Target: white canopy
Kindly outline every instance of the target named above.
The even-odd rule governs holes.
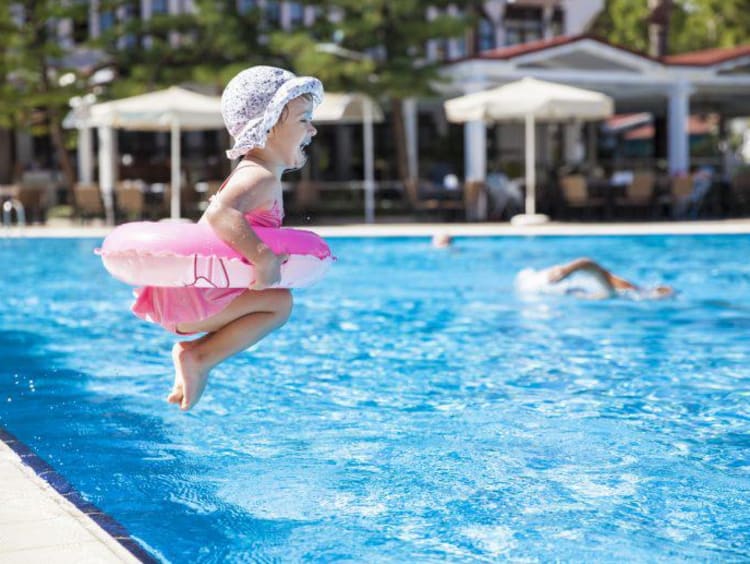
[[[480,122],[525,121],[526,216],[527,220],[521,222],[531,222],[547,219],[542,216],[535,215],[535,121],[598,120],[611,116],[615,105],[611,98],[601,93],[560,84],[543,81],[528,77],[490,90],[470,94],[446,101],[444,105],[448,120],[452,122]]]
[[[64,127],[76,127],[82,132],[91,127],[100,128],[100,147],[99,156],[100,184],[109,220],[113,221],[112,196],[115,174],[115,145],[111,129],[121,129],[145,131],[171,131],[171,192],[170,215],[174,220],[180,217],[181,165],[180,130],[194,130],[217,129],[225,127],[220,110],[220,97],[208,96],[174,86],[167,89],[117,100],[90,105],[83,112],[81,107],[65,116]]]
[[[89,127],[105,126],[122,129],[145,131],[169,131],[174,123],[178,123],[181,130],[202,130],[223,128],[224,124],[220,112],[220,97],[204,95],[174,86],[167,89],[103,103],[95,104],[90,107],[87,122]]]
[[[367,95],[356,93],[326,93],[322,102],[315,110],[313,114],[313,121],[320,123],[352,124],[363,123],[365,119],[366,105],[369,104],[371,108],[371,118],[373,123],[383,123],[384,117],[381,108]]]
[[[481,120],[489,122],[523,120],[530,114],[537,121],[559,121],[571,119],[588,120],[604,119],[613,113],[613,102],[611,98],[601,93],[560,84],[543,81],[528,77],[490,90],[465,95],[445,102],[445,109],[449,122],[463,122]]]
[[[224,125],[220,110],[220,97],[204,95],[174,86],[167,89],[126,98],[92,105],[69,112],[64,121],[64,127],[78,128],[80,133],[91,127],[148,131],[171,131],[171,214],[172,218],[180,218],[180,130],[222,129]],[[364,123],[366,214],[372,216],[374,186],[372,122],[383,122],[383,112],[371,98],[363,94],[349,94],[327,93],[322,104],[316,108],[313,118],[318,123],[337,123],[341,124]],[[110,134],[100,138],[100,184],[105,196],[105,202],[111,202],[114,181],[111,174],[106,172],[114,169],[114,162],[103,162],[113,160],[114,144]],[[105,181],[103,181],[101,171],[105,171]],[[113,217],[111,210],[107,215]]]
[[[315,110],[313,114],[313,122],[325,124],[363,124],[364,177],[365,205],[365,221],[369,223],[374,222],[374,158],[373,123],[381,123],[384,118],[381,108],[368,95],[356,93],[326,93],[322,102]]]

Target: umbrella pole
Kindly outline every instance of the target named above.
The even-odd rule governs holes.
[[[535,205],[535,122],[533,114],[530,113],[525,116],[525,165],[526,187],[525,212],[528,216],[536,214]]]
[[[180,145],[180,127],[179,122],[174,115],[171,121],[171,184],[172,188],[171,192],[170,213],[172,219],[180,219],[180,196],[181,188],[180,183],[181,179],[180,170],[180,156],[181,152]]]
[[[373,114],[370,99],[365,99],[363,105],[364,114],[363,119],[363,135],[364,167],[365,177],[364,181],[365,203],[365,219],[366,223],[374,223],[374,217],[375,206],[374,195],[374,167]]]

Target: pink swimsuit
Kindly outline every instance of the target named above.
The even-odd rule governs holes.
[[[148,286],[134,290],[136,300],[131,309],[135,315],[145,320],[153,322],[176,334],[183,334],[176,329],[179,323],[194,323],[216,315],[227,307],[233,300],[246,291],[242,288],[232,288],[158,287]],[[270,209],[256,209],[244,215],[250,226],[266,227],[280,227],[284,218],[278,201],[275,201]]]

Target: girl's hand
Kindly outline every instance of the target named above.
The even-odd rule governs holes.
[[[250,289],[257,290],[262,290],[273,286],[279,283],[281,279],[281,265],[288,259],[288,255],[275,255],[269,248],[265,247],[265,249],[259,253],[254,263],[255,281],[251,284]]]

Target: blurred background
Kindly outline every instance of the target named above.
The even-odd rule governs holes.
[[[315,116],[319,133],[309,150],[308,166],[285,177],[287,218],[293,223],[423,221],[505,221],[529,207],[525,197],[529,185],[536,195],[536,210],[562,221],[676,220],[750,216],[750,11],[745,0],[498,0],[460,2],[408,0],[334,0],[299,2],[263,0],[32,0],[0,2],[0,188],[4,223],[106,222],[173,217],[197,219],[233,164],[223,155],[230,142],[217,111],[221,89],[236,72],[256,64],[277,65],[322,79],[328,97]],[[486,113],[458,121],[447,118],[445,101],[485,91],[528,77],[597,92],[611,100],[611,112],[597,120],[571,114],[535,120],[531,139],[522,115],[496,119]],[[529,181],[528,144],[533,144],[533,180]]]

